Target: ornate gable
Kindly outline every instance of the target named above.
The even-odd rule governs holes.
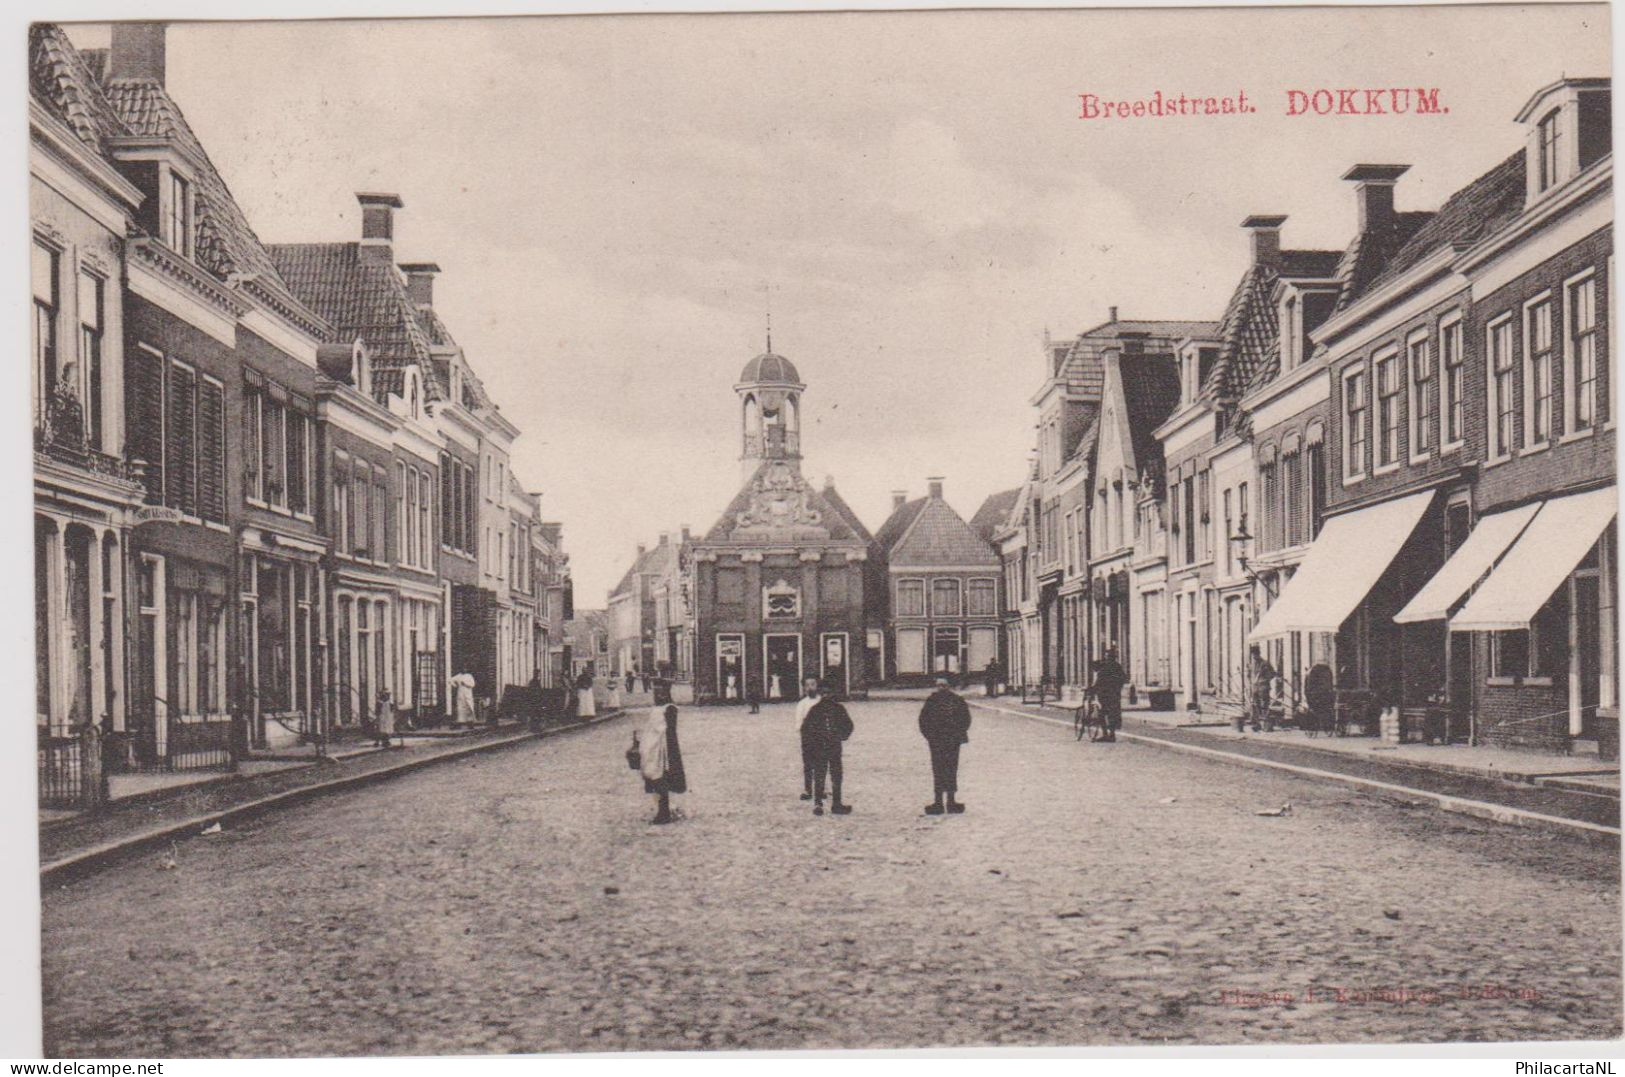
[[[823,512],[816,506],[816,495],[796,468],[787,462],[771,461],[762,466],[753,477],[745,492],[745,505],[736,515],[730,537],[735,540],[778,538],[827,538],[830,534]]]

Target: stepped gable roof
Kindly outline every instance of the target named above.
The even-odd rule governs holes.
[[[739,380],[740,384],[757,383],[792,385],[801,384],[798,371],[788,359],[771,351],[767,351],[758,355],[749,361],[742,370]]]
[[[1440,209],[1405,242],[1361,293],[1371,291],[1400,276],[1428,256],[1443,247],[1465,248],[1498,230],[1522,211],[1526,194],[1526,152],[1520,149],[1448,198]]]
[[[245,288],[265,292],[273,305],[285,305],[297,316],[320,321],[293,293],[179,108],[159,81],[152,79],[118,78],[104,82],[106,98],[132,136],[163,139],[177,145],[196,165],[194,204],[196,228],[195,247],[197,262],[222,279],[234,274],[243,278]],[[321,337],[333,339],[331,326],[319,326]]]
[[[717,521],[700,540],[704,544],[756,544],[763,540],[753,536],[735,537],[735,532],[745,525],[760,496],[759,487],[769,481],[791,483],[788,491],[797,503],[817,517],[817,524],[793,524],[788,526],[818,533],[817,541],[856,542],[867,545],[873,538],[861,521],[831,484],[819,490],[807,483],[794,461],[765,460],[741,487]],[[796,537],[787,537],[785,543],[795,543]]]
[[[1273,296],[1274,285],[1282,278],[1321,279],[1333,277],[1343,256],[1342,250],[1282,250],[1277,261],[1255,262],[1247,267],[1231,297],[1218,327],[1221,350],[1202,388],[1201,399],[1208,404],[1225,404],[1238,400],[1263,365],[1278,332],[1278,321]]]
[[[998,492],[987,497],[968,523],[971,529],[986,542],[991,543],[994,535],[1005,526],[1009,516],[1021,493],[1021,486],[1004,491]]]
[[[1000,562],[997,552],[941,497],[929,497],[924,499],[911,524],[888,548],[889,561],[894,565],[917,566],[998,566]]]
[[[102,156],[110,159],[109,139],[129,136],[131,132],[107,98],[100,84],[100,67],[90,50],[77,50],[58,25],[37,22],[29,30],[29,74],[31,95],[50,112],[64,122],[85,145]]]
[[[335,326],[341,339],[364,338],[372,357],[372,392],[381,401],[405,391],[405,368],[416,364],[423,374],[426,395],[431,401],[444,397],[444,384],[431,361],[428,338],[398,270],[386,261],[362,257],[359,242],[333,242],[327,243],[273,244],[267,248],[292,290],[305,302]]]

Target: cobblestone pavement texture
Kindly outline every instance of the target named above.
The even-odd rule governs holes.
[[[853,703],[856,732],[846,748],[846,790],[856,814],[816,817],[798,797],[801,773],[790,708],[685,710],[681,735],[690,792],[677,825],[651,828],[652,802],[621,758],[633,723],[625,720],[449,764],[291,808],[232,829],[144,857],[48,891],[43,904],[46,1053],[61,1056],[275,1055],[911,1046],[1587,1039],[1621,1035],[1620,907],[1618,850],[1448,814],[1337,785],[1206,761],[1135,743],[1079,744],[1060,728],[977,711],[960,776],[966,815],[923,817],[931,777],[911,702]]]
[[[40,858],[47,863],[104,843],[116,842],[143,831],[179,823],[229,809],[259,798],[322,785],[335,779],[385,772],[435,757],[465,753],[471,746],[513,740],[524,735],[512,726],[489,732],[483,731],[464,737],[449,737],[440,742],[419,742],[404,750],[376,751],[308,765],[256,773],[247,768],[236,776],[221,774],[222,779],[176,788],[161,796],[113,802],[105,810],[69,816],[40,829]]]

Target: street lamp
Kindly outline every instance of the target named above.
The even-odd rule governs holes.
[[[1263,586],[1271,598],[1275,598],[1275,592],[1258,572],[1252,569],[1246,551],[1246,544],[1254,539],[1247,531],[1244,517],[1236,530],[1229,538],[1230,542],[1238,544],[1237,561],[1247,579],[1254,584]]]

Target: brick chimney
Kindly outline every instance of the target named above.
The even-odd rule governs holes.
[[[1251,233],[1251,253],[1253,265],[1278,265],[1280,260],[1281,244],[1281,227],[1288,218],[1283,215],[1255,215],[1247,217],[1242,223],[1242,227]]]
[[[437,264],[430,262],[417,263],[402,264],[398,267],[406,277],[408,296],[418,308],[433,308],[434,279],[441,270]]]
[[[691,542],[691,531],[689,525],[685,524],[680,528],[681,542],[685,544]]]
[[[928,477],[928,497],[939,500],[943,498],[943,477]]]
[[[1118,315],[1119,309],[1116,305],[1109,306],[1109,322],[1114,323],[1118,321]]]
[[[403,203],[398,195],[388,193],[366,192],[357,192],[356,197],[362,208],[361,255],[365,260],[393,263],[393,220],[395,211],[403,208]]]
[[[1363,234],[1384,228],[1392,224],[1395,216],[1394,187],[1398,179],[1409,169],[1409,165],[1379,164],[1357,164],[1342,176],[1343,180],[1354,183],[1357,203],[1357,231]]]
[[[161,22],[114,22],[112,26],[108,64],[108,81],[124,79],[156,81],[160,86],[164,84],[166,71],[166,24]]]
[[[907,491],[902,490],[894,490],[892,493],[892,509],[894,512],[903,507],[906,503],[908,499]]]
[[[663,531],[659,533],[658,545],[663,547],[669,545],[670,535],[670,531]]]
[[[636,555],[640,560],[647,552],[646,544],[639,543],[636,547]]]

